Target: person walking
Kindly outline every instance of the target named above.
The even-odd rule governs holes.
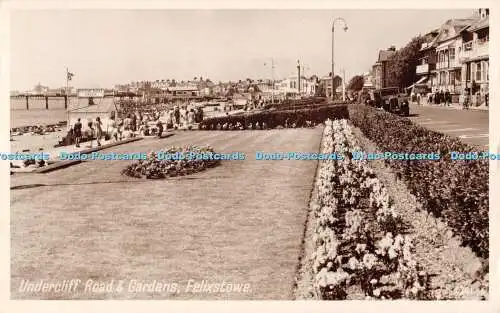
[[[188,125],[191,125],[195,123],[195,114],[193,109],[191,109],[187,115],[187,119]]]
[[[89,136],[89,143],[88,147],[91,148],[92,146],[93,139],[95,134],[92,120],[90,119],[89,119],[87,124],[89,131],[88,130]]]
[[[116,140],[114,141],[118,141],[118,124],[115,117],[114,119],[113,117],[111,124],[111,133],[112,131],[111,137],[112,137]]]
[[[448,90],[444,93],[445,106],[450,106],[450,94]]]
[[[166,113],[166,129],[172,129],[173,127],[173,111],[169,109]]]
[[[100,139],[102,138],[103,132],[102,127],[102,123],[99,116],[98,118],[97,116],[95,124],[96,133],[96,136],[97,146],[101,146]]]
[[[158,129],[158,138],[161,138],[163,131],[163,124],[161,120],[159,118],[156,125]]]
[[[136,131],[137,118],[136,114],[132,114],[131,121],[131,131],[134,132]]]
[[[463,94],[463,109],[466,110],[468,109],[469,101],[469,96],[468,94],[464,89]]]
[[[129,113],[126,118],[125,117],[123,124],[124,122],[124,130],[130,130],[132,121],[131,115]]]
[[[80,147],[80,143],[82,135],[82,127],[81,120],[79,117],[73,127],[73,132],[75,137],[75,141],[76,147]]]
[[[175,106],[174,111],[174,116],[175,120],[174,121],[174,125],[176,124],[179,128],[180,124],[180,110],[178,106]]]

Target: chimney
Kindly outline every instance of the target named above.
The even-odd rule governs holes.
[[[396,51],[396,47],[393,45],[392,45],[386,50],[389,51]]]

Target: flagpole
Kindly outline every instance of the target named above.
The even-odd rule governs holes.
[[[274,105],[274,92],[275,86],[274,69],[274,60],[275,59],[271,58],[272,66],[272,105]]]
[[[66,94],[68,106],[67,107],[67,128],[68,132],[70,128],[69,114],[70,102],[69,85],[69,79],[68,81],[69,75],[69,71],[67,67],[66,68]]]

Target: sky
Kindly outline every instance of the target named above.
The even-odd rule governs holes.
[[[80,88],[108,88],[133,81],[164,79],[188,80],[198,77],[209,78],[213,81],[235,81],[247,79],[272,79],[271,58],[275,63],[274,77],[280,79],[296,74],[297,60],[303,65],[307,76],[313,75],[324,76],[331,71],[332,20],[336,17],[342,17],[347,21],[348,30],[344,33],[342,23],[335,23],[335,72],[339,75],[339,69],[344,69],[346,78],[369,71],[376,59],[379,51],[394,45],[399,48],[405,45],[413,37],[439,27],[448,19],[469,17],[473,10],[285,10],[59,10],[15,11],[11,13],[11,90],[30,90],[38,83],[54,88],[65,86],[66,67],[75,74],[71,85]]]

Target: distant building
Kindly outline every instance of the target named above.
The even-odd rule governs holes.
[[[489,93],[489,9],[481,9],[476,11],[478,19],[462,32],[463,44],[460,56],[460,60],[462,67],[462,77],[461,85],[464,90],[473,95],[479,93],[481,99],[477,99],[477,102],[483,102],[485,94]]]
[[[436,40],[439,34],[439,30],[437,29],[424,35],[425,40],[422,44],[419,53],[419,57],[418,64],[416,68],[417,81],[411,86],[414,92],[424,94],[432,90],[433,84],[432,73],[436,68],[436,64],[437,60],[435,48],[436,44]]]
[[[307,96],[311,96],[315,95],[316,91],[317,85],[316,81],[309,79],[304,76],[301,76],[300,81],[300,93],[299,90],[299,80],[297,76],[291,76],[281,81],[277,84],[277,88],[280,93],[290,96],[295,96],[300,95]]]
[[[485,95],[489,93],[489,9],[477,9],[470,18],[462,19],[449,19],[439,29],[426,34],[426,41],[421,46],[419,63],[416,68],[417,81],[412,85],[414,92],[425,92],[417,88],[421,86],[427,86],[426,90],[434,92],[447,91],[456,96],[466,94],[470,95],[472,104],[480,104],[485,102]],[[451,101],[458,101],[464,97],[453,97]]]
[[[445,22],[441,27],[433,45],[435,47],[435,51],[437,58],[436,66],[435,70],[431,71],[432,75],[432,81],[433,91],[447,91],[458,94],[462,92],[461,78],[462,70],[462,66],[459,59],[459,55],[463,46],[462,33],[465,30],[473,23],[473,19],[452,19]]]
[[[373,82],[373,77],[370,72],[365,72],[363,75],[363,88],[366,89],[373,89],[375,88]]]
[[[176,97],[188,97],[199,96],[200,92],[197,87],[189,86],[178,86],[174,87],[169,87],[167,91],[173,96]]]
[[[329,99],[332,95],[332,80],[331,76],[327,75],[328,76],[324,76],[319,80],[319,84],[318,88],[319,88],[324,91],[324,96],[328,97]],[[337,95],[342,92],[342,88],[343,84],[342,79],[340,76],[336,75],[334,79],[335,89],[336,96]]]
[[[41,85],[39,82],[33,89],[32,93],[35,94],[46,94],[48,92],[49,88],[49,87]]]
[[[373,78],[374,87],[377,89],[388,87],[394,87],[392,86],[388,86],[387,65],[390,60],[390,57],[394,54],[396,50],[395,46],[392,46],[386,50],[379,51],[377,62],[372,66],[373,74]]]

